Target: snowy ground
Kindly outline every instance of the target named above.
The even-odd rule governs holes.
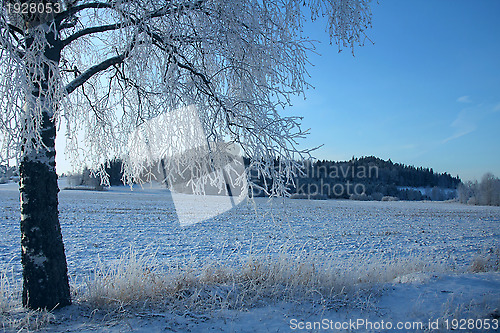
[[[437,320],[442,332],[456,324],[458,331],[472,331],[465,319],[481,319],[472,326],[483,324],[481,331],[495,331],[500,305],[500,274],[498,270],[498,250],[500,246],[500,208],[468,206],[452,203],[422,202],[374,202],[340,201],[275,200],[271,203],[261,198],[241,204],[236,208],[212,219],[186,227],[179,226],[172,198],[165,190],[148,187],[131,192],[126,188],[116,188],[101,192],[68,190],[60,192],[60,216],[71,281],[76,287],[93,275],[98,259],[111,265],[131,248],[140,253],[156,253],[155,258],[166,266],[191,262],[194,267],[208,261],[245,257],[253,253],[277,254],[287,252],[335,259],[348,269],[362,265],[375,265],[400,260],[401,273],[393,266],[389,281],[381,280],[367,281],[367,286],[358,292],[355,300],[346,298],[335,306],[306,302],[272,302],[240,309],[212,309],[204,311],[167,311],[160,309],[124,310],[114,314],[101,310],[89,309],[87,305],[79,303],[50,315],[49,323],[42,328],[50,332],[120,331],[154,332],[172,331],[183,332],[264,332],[317,331],[378,332],[392,324],[395,332],[398,322],[414,327],[398,331],[432,331]],[[15,280],[20,276],[19,207],[17,187],[12,184],[0,185],[0,271],[8,271]],[[403,265],[420,266],[413,269]]]

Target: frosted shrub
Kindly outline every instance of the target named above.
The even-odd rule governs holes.
[[[116,261],[114,265],[107,266],[99,259],[92,279],[87,280],[86,300],[98,306],[102,306],[106,304],[116,302],[122,305],[140,302],[154,297],[158,290],[162,289],[164,281],[160,278],[162,275],[159,271],[159,267],[154,260],[154,256],[150,255],[147,256],[138,254],[133,249]]]

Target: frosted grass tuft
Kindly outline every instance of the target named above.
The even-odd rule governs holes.
[[[342,306],[364,307],[362,299],[373,293],[377,293],[378,286],[384,283],[398,281],[399,277],[418,272],[429,272],[444,271],[445,267],[440,264],[428,264],[425,258],[414,257],[382,259],[365,256],[359,256],[347,262],[328,257],[298,251],[289,253],[284,250],[279,253],[270,253],[265,250],[254,253],[229,257],[200,264],[194,261],[169,266],[158,262],[154,254],[140,254],[132,249],[117,261],[106,265],[102,261],[98,261],[94,274],[87,282],[79,297],[79,301],[95,308],[111,309],[144,306],[189,308],[194,309],[216,309],[225,308],[241,310],[276,302],[309,303],[314,306],[319,305],[329,308],[336,308]]]

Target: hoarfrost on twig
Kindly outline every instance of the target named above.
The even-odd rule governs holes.
[[[300,118],[279,115],[279,110],[290,104],[291,95],[303,94],[307,86],[306,55],[315,47],[301,32],[307,12],[314,19],[327,15],[327,30],[339,49],[363,44],[371,17],[367,0],[258,1],[250,0],[147,0],[143,1],[80,1],[66,2],[62,12],[28,26],[21,24],[24,20],[3,8],[0,17],[0,162],[19,159],[30,150],[41,148],[40,126],[43,112],[47,112],[60,124],[64,123],[67,141],[66,154],[75,167],[87,166],[95,169],[105,184],[107,179],[103,163],[114,158],[123,158],[126,180],[138,179],[148,165],[137,166],[128,159],[132,136],[144,133],[151,119],[194,104],[208,147],[218,147],[225,142],[238,145],[249,159],[248,171],[253,170],[267,182],[263,189],[273,195],[286,194],[288,183],[300,165],[300,160],[309,156],[309,150],[298,149],[297,142],[307,133],[300,128]],[[168,180],[182,173],[186,156],[182,154],[171,154],[163,178]],[[48,60],[43,53],[55,44],[60,50],[59,62]],[[210,152],[212,159],[223,158],[222,148]],[[175,147],[164,142],[158,148],[163,151],[158,156]],[[52,33],[56,42],[46,41]],[[168,130],[176,129],[175,121]]]

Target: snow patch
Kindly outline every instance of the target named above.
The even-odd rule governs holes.
[[[414,284],[421,283],[425,283],[430,280],[431,276],[429,273],[417,272],[413,272],[415,273],[412,273],[396,277],[393,281],[395,283],[401,284],[410,283],[416,283]]]

